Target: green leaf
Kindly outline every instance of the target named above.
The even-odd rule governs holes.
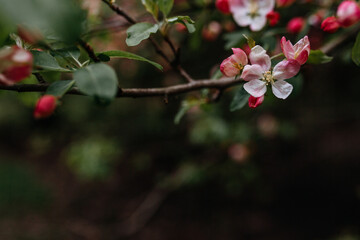
[[[84,68],[77,70],[74,74],[74,79],[79,90],[85,94],[97,98],[107,100],[112,100],[116,95],[118,88],[118,82],[116,74],[114,70],[109,66],[103,63],[95,63]]]
[[[204,99],[198,99],[190,98],[192,99],[187,99],[183,101],[182,102],[179,110],[176,115],[174,119],[174,123],[177,124],[179,123],[182,118],[186,113],[189,110],[193,107],[198,106],[200,106],[206,103],[206,100]]]
[[[157,0],[158,6],[160,10],[161,11],[162,11],[165,17],[169,14],[173,6],[174,2],[174,0]]]
[[[250,48],[250,49],[254,47],[256,44],[254,39],[244,34],[243,35],[244,37],[247,41],[248,45]]]
[[[73,80],[65,80],[61,81],[57,81],[51,84],[48,88],[46,92],[46,94],[52,95],[58,97],[62,97],[66,92],[70,90],[75,83],[75,81]]]
[[[170,18],[167,21],[170,23],[180,23],[184,25],[188,30],[189,33],[192,33],[196,31],[195,24],[194,26],[195,22],[188,16],[178,16]]]
[[[0,16],[15,25],[24,25],[30,29],[40,30],[42,34],[46,37],[49,35],[55,36],[60,39],[67,42],[75,42],[79,37],[83,31],[84,25],[83,23],[86,18],[86,12],[80,8],[79,1],[73,0],[10,0],[0,0]]]
[[[356,38],[356,40],[354,45],[352,49],[352,59],[354,63],[358,66],[360,66],[360,32],[359,32]]]
[[[162,71],[163,69],[163,67],[159,64],[155,62],[149,60],[143,57],[129,52],[113,50],[114,51],[108,51],[100,53],[98,53],[98,56],[103,55],[110,57],[119,58],[124,58],[134,60],[143,61],[148,63],[154,66],[160,70]]]
[[[242,85],[240,88],[238,88],[232,101],[230,105],[230,111],[235,111],[240,109],[244,107],[248,101],[248,99],[250,96],[243,87]]]
[[[45,53],[47,52],[37,51],[34,50],[30,52],[32,53],[34,60],[34,65],[36,68],[37,69],[41,71],[50,71],[67,72],[71,72],[71,70],[61,67],[54,57],[47,53]]]
[[[328,56],[325,54],[320,50],[311,50],[310,53],[309,57],[307,61],[307,63],[312,64],[322,64],[330,62],[333,58],[333,57]]]
[[[142,0],[142,3],[148,12],[152,14],[156,20],[158,18],[158,14],[159,8],[157,2],[156,4],[156,0]]]
[[[126,42],[128,46],[135,46],[139,44],[142,41],[150,37],[151,33],[156,33],[158,30],[159,26],[157,24],[153,24],[144,22],[143,23],[139,23],[135,24],[128,28],[127,33],[127,37]]]

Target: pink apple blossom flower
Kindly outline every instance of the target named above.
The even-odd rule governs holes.
[[[248,100],[248,104],[250,108],[255,108],[261,105],[264,100],[264,95],[259,97],[250,96]]]
[[[238,48],[232,48],[233,54],[222,62],[220,66],[220,69],[223,74],[228,77],[234,77],[241,74],[242,71],[244,67],[248,62],[248,59],[246,54],[242,49]]]
[[[281,99],[285,99],[289,96],[293,89],[293,86],[285,81],[284,80],[294,77],[299,71],[301,65],[297,61],[292,59],[280,61],[272,70],[271,67],[271,61],[265,50],[261,46],[257,45],[252,48],[249,57],[249,59],[252,65],[245,65],[241,78],[248,82],[244,84],[244,89],[251,95],[258,98],[262,96],[266,93],[267,89],[267,85],[271,84],[273,94],[277,97]]]
[[[258,31],[262,29],[265,25],[267,20],[266,16],[269,12],[273,10],[275,4],[275,0],[230,0],[229,3],[231,12],[236,23],[242,27],[249,26],[252,31]]]
[[[31,74],[33,58],[32,54],[28,51],[17,46],[10,47],[4,48],[0,50],[0,84],[5,85],[12,85],[26,78]]]
[[[341,26],[346,27],[348,27],[352,25],[360,20],[360,8],[358,4],[354,1],[348,0],[347,1],[343,1],[338,7],[336,15],[337,15],[337,19]]]
[[[303,65],[307,60],[310,53],[310,44],[309,40],[307,36],[305,36],[305,37],[301,39],[294,45],[293,46],[289,39],[287,42],[285,37],[282,37],[281,42],[281,47],[283,52],[285,56],[288,60],[295,60],[301,65]]]

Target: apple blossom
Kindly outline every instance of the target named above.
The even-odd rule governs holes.
[[[242,27],[249,26],[252,31],[258,31],[262,29],[265,25],[267,20],[266,16],[269,12],[273,10],[275,4],[275,0],[230,0],[229,3],[231,12],[236,23]]]
[[[229,14],[230,13],[229,0],[216,0],[216,8],[221,12],[225,14]]]
[[[287,42],[285,37],[282,37],[281,42],[281,48],[285,56],[288,60],[293,60],[297,61],[300,65],[303,65],[307,60],[309,56],[310,52],[310,43],[307,35],[305,37],[301,39],[294,45],[293,46],[289,39]]]
[[[244,67],[248,62],[248,59],[246,54],[242,49],[238,48],[232,48],[233,54],[222,62],[220,66],[220,69],[223,74],[228,77],[234,77],[241,74],[242,71]]]
[[[244,89],[252,96],[257,98],[262,96],[266,93],[267,89],[267,85],[271,84],[273,94],[277,97],[281,99],[285,99],[289,96],[293,89],[293,86],[285,81],[284,80],[294,77],[299,71],[301,65],[297,61],[292,59],[284,60],[280,62],[271,70],[271,61],[265,50],[261,46],[257,45],[252,48],[249,57],[249,59],[252,65],[246,65],[242,73],[241,78],[248,82],[244,84]]]
[[[305,21],[304,18],[300,17],[295,17],[290,20],[287,25],[287,30],[289,33],[296,34],[300,32],[301,32],[305,25]]]
[[[10,47],[4,48],[0,50],[0,84],[7,85],[12,85],[26,78],[31,74],[33,58],[32,54],[28,51],[17,46]]]
[[[338,7],[336,15],[337,15],[337,19],[341,26],[346,27],[348,27],[352,25],[360,20],[360,8],[358,4],[354,1],[348,0],[347,1],[343,1]]]
[[[57,99],[55,96],[51,95],[43,95],[38,101],[34,110],[34,118],[38,119],[43,118],[49,117],[54,111],[56,107]]]
[[[338,21],[336,17],[332,16],[327,18],[322,22],[321,27],[322,30],[329,33],[333,33],[337,31],[340,27],[340,23]]]
[[[248,100],[248,104],[250,108],[255,108],[261,105],[264,100],[264,95],[259,97],[250,96]]]
[[[278,25],[276,24],[279,22],[280,18],[280,14],[278,12],[274,11],[270,11],[266,16],[269,21],[269,25],[272,26]]]

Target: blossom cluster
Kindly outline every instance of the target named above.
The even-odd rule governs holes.
[[[233,48],[233,54],[222,62],[220,69],[223,74],[228,77],[234,77],[238,76],[246,82],[243,86],[246,91],[252,96],[249,99],[249,107],[255,107],[261,104],[264,99],[264,95],[267,90],[267,86],[271,85],[272,91],[275,96],[281,99],[286,99],[291,93],[293,89],[293,86],[284,80],[294,77],[299,72],[300,68],[308,59],[310,52],[310,43],[308,38],[306,35],[294,45],[284,37],[282,37],[280,45],[285,58],[274,66],[272,69],[271,64],[271,58],[261,46],[257,45],[251,48],[251,50],[248,56],[241,48]]]

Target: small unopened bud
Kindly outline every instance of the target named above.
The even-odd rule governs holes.
[[[34,118],[39,119],[48,117],[53,114],[54,110],[56,109],[57,101],[57,97],[56,97],[52,95],[43,95],[38,101],[35,107],[34,112]]]
[[[216,0],[216,8],[221,12],[225,14],[229,14],[230,13],[229,0]]]
[[[340,25],[337,19],[333,16],[327,18],[322,22],[321,27],[322,30],[329,33],[333,33],[337,31],[340,27]]]
[[[255,97],[251,96],[249,97],[248,104],[250,108],[255,108],[261,105],[264,100],[264,95],[260,97]]]
[[[354,24],[360,20],[360,8],[358,4],[354,1],[349,0],[347,1],[343,1],[339,6],[337,10],[337,19],[339,23],[342,27],[348,27]]]
[[[208,24],[210,25],[205,26],[202,31],[202,36],[204,40],[211,41],[215,41],[221,32],[222,31],[222,27],[219,22],[213,21]]]
[[[305,25],[305,20],[301,17],[297,17],[290,20],[287,25],[287,30],[288,32],[293,34],[297,34],[301,32]]]
[[[277,25],[278,21],[279,23],[280,18],[280,14],[278,12],[274,11],[270,11],[266,16],[269,22],[270,27],[271,26],[273,26]]]

